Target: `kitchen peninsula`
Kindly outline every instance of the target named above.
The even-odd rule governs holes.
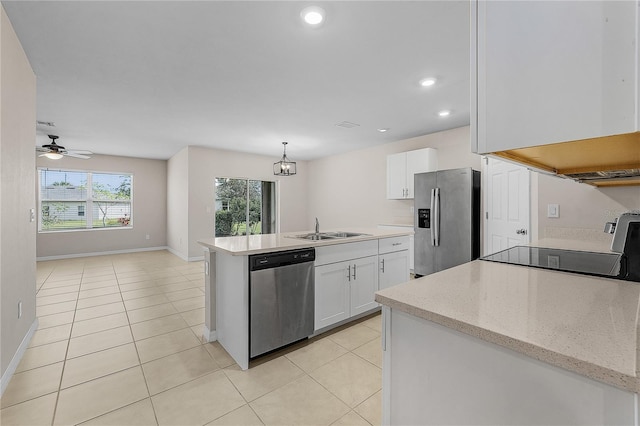
[[[378,292],[375,299],[383,305],[383,424],[637,424],[638,360],[638,316],[640,285],[633,282],[478,260]],[[541,241],[546,247],[575,249],[561,241]]]
[[[316,335],[332,328],[380,309],[374,299],[376,290],[409,280],[409,231],[374,229],[348,229],[348,233],[343,229],[335,232],[272,234],[211,238],[198,241],[205,249],[205,336],[209,341],[218,340],[242,369],[249,368],[250,352],[249,328],[250,308],[250,260],[253,255],[267,256],[276,253],[286,253],[295,250],[312,248],[315,252],[315,264],[313,274],[315,278],[314,302],[315,320],[311,334]]]

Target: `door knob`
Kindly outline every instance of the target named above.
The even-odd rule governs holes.
[[[521,235],[525,235],[527,234],[527,230],[523,228],[523,229],[516,230],[516,234]]]

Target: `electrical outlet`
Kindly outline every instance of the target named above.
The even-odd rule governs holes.
[[[34,222],[35,220],[35,210],[36,209],[32,208],[30,210],[30,222]]]
[[[21,318],[22,314],[22,301],[18,301],[18,319]]]
[[[146,240],[149,240],[150,239],[150,235],[148,234],[146,234]]]

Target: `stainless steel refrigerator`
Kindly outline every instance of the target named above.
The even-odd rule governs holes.
[[[417,276],[423,276],[471,261],[479,257],[480,253],[480,172],[466,168],[414,174],[415,193],[414,198],[415,258],[414,271]]]

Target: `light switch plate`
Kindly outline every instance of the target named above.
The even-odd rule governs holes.
[[[557,204],[548,204],[547,215],[548,218],[559,218],[559,205]]]

